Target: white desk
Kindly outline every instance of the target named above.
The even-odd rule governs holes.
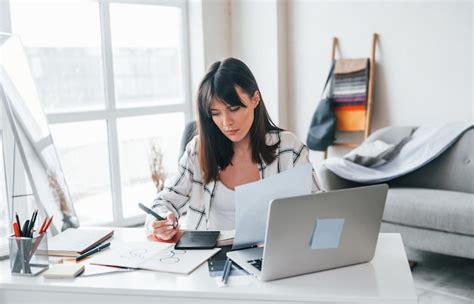
[[[380,234],[374,259],[369,263],[269,282],[261,282],[252,277],[248,277],[249,285],[218,287],[214,278],[209,276],[206,262],[190,275],[177,275],[143,270],[90,277],[79,277],[73,280],[48,280],[41,276],[33,277],[10,276],[9,260],[0,261],[0,304],[19,303],[65,303],[69,304],[78,303],[206,303],[214,302],[229,303],[244,303],[268,301],[281,303],[290,302],[335,303],[416,303],[417,299],[411,274],[400,235],[396,234]],[[121,228],[115,230],[114,239],[137,240],[144,239],[143,229],[131,228],[127,229]]]

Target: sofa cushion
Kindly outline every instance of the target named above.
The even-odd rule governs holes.
[[[387,200],[383,218],[385,222],[395,223],[410,226],[468,235],[474,235],[474,194],[461,192],[450,191],[419,188],[391,188],[388,192]]]

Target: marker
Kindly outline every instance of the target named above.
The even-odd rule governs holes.
[[[18,223],[14,222],[16,223],[13,223],[13,229],[15,237],[21,237],[20,229]]]
[[[154,217],[158,220],[160,221],[167,220],[161,216],[151,209],[145,206],[144,204],[140,203],[138,205],[142,210],[148,214],[152,215]],[[173,228],[176,228],[178,223],[176,222],[174,222],[173,225],[169,225],[169,226],[173,226]]]
[[[221,279],[221,281],[225,284],[227,283],[229,275],[230,275],[232,267],[232,260],[228,258],[227,259],[225,263]]]
[[[102,250],[109,247],[110,246],[110,242],[103,244],[81,255],[75,258],[76,262],[81,260],[91,255],[101,251]]]
[[[29,234],[29,230],[28,232],[30,220],[26,220],[23,225],[22,230],[21,228],[21,233],[23,237],[30,237]]]
[[[17,213],[15,213],[17,223],[20,234],[20,238],[22,235],[23,237],[21,229],[21,225],[19,217]]]
[[[28,235],[31,237],[33,237],[33,230],[36,220],[38,212],[38,209],[36,209],[33,213],[29,224],[28,231]]]

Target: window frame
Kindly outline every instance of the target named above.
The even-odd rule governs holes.
[[[104,87],[104,94],[105,108],[100,110],[70,111],[46,114],[49,125],[54,124],[100,120],[105,121],[107,128],[107,138],[109,165],[109,177],[111,189],[113,221],[99,223],[105,226],[128,226],[142,224],[146,215],[124,218],[123,213],[119,142],[117,126],[117,120],[126,117],[136,117],[157,114],[162,114],[179,112],[184,114],[185,122],[192,120],[191,83],[189,36],[189,23],[188,6],[186,0],[96,0],[99,9],[102,63]],[[182,84],[180,88],[183,92],[183,103],[151,106],[117,108],[116,104],[115,91],[113,57],[110,16],[110,4],[122,4],[168,6],[181,8],[182,24],[181,39],[182,51],[180,55],[181,77]],[[10,17],[10,11],[7,16]]]

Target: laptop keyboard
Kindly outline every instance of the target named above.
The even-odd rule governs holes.
[[[250,264],[256,268],[261,271],[262,266],[263,258],[260,258],[258,259],[246,261]]]

